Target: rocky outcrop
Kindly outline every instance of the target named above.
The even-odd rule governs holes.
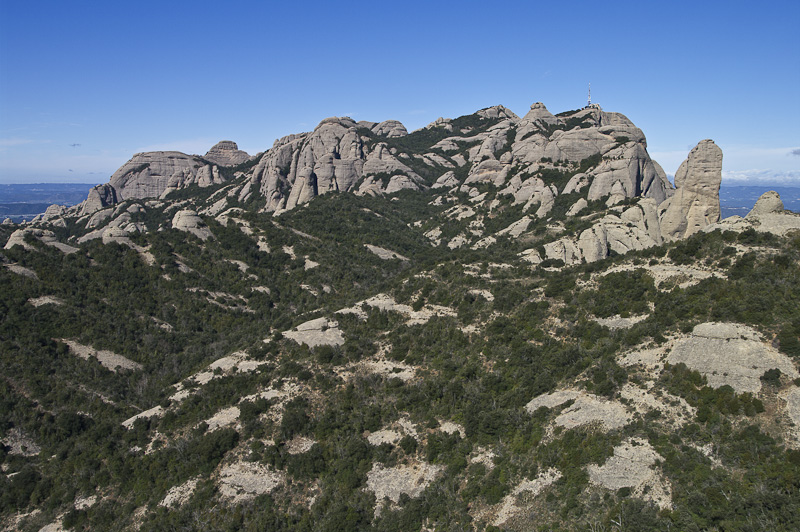
[[[773,191],[768,191],[763,194],[756,203],[753,209],[743,218],[739,216],[733,216],[706,227],[703,231],[712,231],[717,229],[740,232],[750,229],[761,232],[765,232],[783,236],[792,231],[800,230],[800,215],[784,210],[783,203],[778,193]]]
[[[58,241],[53,232],[49,230],[32,227],[24,227],[15,231],[10,236],[3,249],[10,249],[17,244],[30,252],[36,248],[25,240],[32,237],[46,245],[56,248],[66,254],[72,254],[79,249],[69,245]]]
[[[402,137],[408,134],[408,132],[403,124],[396,120],[387,120],[377,124],[371,128],[372,133],[379,136],[390,138]]]
[[[613,179],[608,205],[612,205],[625,197],[642,196],[642,190],[631,191],[629,187],[650,183],[656,193],[641,199],[637,205],[604,216],[579,235],[567,236],[544,245],[544,259],[562,260],[566,265],[602,260],[612,252],[623,254],[633,250],[645,249],[669,241],[687,237],[699,231],[713,228],[713,219],[719,220],[719,187],[721,179],[722,151],[710,140],[703,140],[690,153],[688,159],[682,164],[676,177],[676,192],[659,203],[657,198],[673,191],[660,184],[663,171],[647,158],[638,159],[647,163],[635,172],[638,176],[649,175],[652,180],[628,179],[633,173],[614,176],[621,168],[614,169],[616,160],[635,165],[637,158],[633,156],[614,158],[609,164],[601,163],[594,171],[595,177],[590,186],[589,199],[598,199],[592,191],[602,180],[606,189]],[[782,207],[771,196],[763,200],[753,216],[768,217],[770,212]],[[587,204],[582,198],[567,212],[574,216]],[[537,264],[542,258],[537,254],[523,252],[522,257]],[[578,186],[572,179],[567,187]]]
[[[250,155],[246,152],[238,149],[238,145],[234,141],[223,140],[215,145],[205,154],[204,159],[220,166],[234,166],[243,163],[250,159]]]
[[[333,117],[324,120],[310,133],[285,137],[277,141],[271,150],[264,155],[254,169],[249,183],[243,187],[239,195],[240,199],[247,199],[255,192],[265,197],[264,210],[268,212],[288,210],[305,203],[319,195],[331,192],[356,192],[362,194],[389,193],[406,188],[420,189],[423,184],[423,179],[408,166],[399,160],[385,142],[378,142],[370,146],[359,133],[359,129],[370,124],[363,122],[358,123],[347,117]],[[403,125],[396,121],[384,121],[369,128],[376,136],[392,138],[407,134]]]
[[[193,234],[202,240],[214,237],[210,230],[194,210],[182,210],[177,212],[172,219],[172,225],[174,229],[176,229]]]
[[[78,216],[90,215],[103,208],[113,205],[119,201],[115,188],[110,183],[96,186],[90,190],[87,199],[78,206]]]
[[[706,376],[709,386],[716,388],[726,385],[730,386],[738,393],[748,392],[755,393],[760,391],[762,386],[761,376],[768,370],[776,368],[791,379],[799,378],[800,375],[789,357],[778,351],[768,342],[764,342],[758,332],[748,326],[731,323],[708,322],[697,325],[690,336],[677,340],[667,358],[670,364],[684,363],[688,367]]]
[[[216,165],[210,165],[198,157],[174,151],[148,152],[135,154],[131,159],[114,173],[107,184],[99,185],[91,190],[86,200],[70,211],[80,216],[89,215],[99,210],[129,199],[161,197],[172,191],[192,185],[206,187],[223,183],[225,179],[220,173]],[[235,143],[223,141],[209,151],[212,158],[217,157],[226,162],[233,160],[241,160],[243,154],[248,158],[247,154],[236,149]]]
[[[784,205],[778,193],[774,191],[768,191],[761,195],[751,211],[747,214],[746,218],[751,219],[757,219],[763,216],[774,214],[782,214],[784,211]]]
[[[721,182],[722,160],[722,151],[711,139],[702,140],[690,153],[688,157],[680,166],[675,175],[675,194],[659,206],[660,213],[661,234],[665,240],[674,240],[688,237],[709,225],[718,222],[720,218],[719,187]]]

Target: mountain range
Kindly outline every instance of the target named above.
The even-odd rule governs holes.
[[[626,116],[592,106],[555,115],[538,102],[522,118],[500,105],[410,132],[399,122],[325,118],[313,131],[284,137],[254,156],[223,140],[202,156],[171,152],[139,153],[74,206],[53,205],[29,224],[0,224],[0,375],[0,520],[11,530],[796,530],[800,506],[800,216],[785,210],[778,192],[763,193],[745,215],[722,219],[719,198],[723,153],[712,140],[703,140],[687,154],[672,183],[647,151],[645,135]]]

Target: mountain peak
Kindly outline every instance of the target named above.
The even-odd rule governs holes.
[[[232,166],[240,164],[250,159],[250,155],[246,152],[238,149],[238,145],[234,142],[229,140],[222,140],[216,144],[208,151],[204,157],[207,160],[221,166]]]

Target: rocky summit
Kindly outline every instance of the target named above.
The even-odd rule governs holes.
[[[331,116],[309,132],[289,134],[253,157],[226,139],[200,155],[166,152],[138,153],[75,207],[53,206],[29,224],[0,223],[0,526],[4,530],[274,530],[278,531],[535,530],[799,530],[800,516],[800,215],[785,209],[778,193],[766,191],[745,217],[720,218],[719,195],[723,155],[713,140],[701,140],[675,172],[674,186],[648,152],[645,134],[624,115],[594,106],[554,114],[538,101],[521,117],[500,104],[457,118],[441,118],[411,133],[398,120],[361,121]]]

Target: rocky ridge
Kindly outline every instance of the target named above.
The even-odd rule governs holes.
[[[104,227],[118,227],[131,233],[152,230],[111,209],[121,202],[167,197],[172,192],[190,186],[219,189],[203,204],[195,203],[195,212],[218,215],[231,200],[259,205],[262,212],[280,214],[330,192],[348,192],[360,195],[391,194],[405,189],[442,191],[439,202],[460,203],[465,193],[471,203],[491,212],[504,197],[521,207],[526,220],[547,219],[561,198],[570,198],[569,216],[584,216],[590,202],[605,201],[608,206],[639,197],[638,204],[624,211],[612,212],[579,235],[569,236],[525,254],[533,264],[549,258],[569,264],[597,260],[611,253],[644,248],[688,235],[719,219],[718,185],[722,154],[712,141],[702,141],[677,172],[677,193],[658,164],[648,156],[645,135],[623,114],[603,111],[598,105],[554,115],[539,101],[521,118],[503,106],[490,107],[457,119],[440,119],[410,134],[399,121],[357,122],[347,117],[325,118],[312,132],[289,135],[275,141],[272,148],[252,159],[231,141],[220,141],[203,158],[175,152],[138,153],[112,176],[108,183],[94,188],[85,202],[70,209],[51,209],[39,221],[65,225],[70,218],[96,230],[83,239],[103,237]],[[487,247],[503,236],[520,237],[526,226],[511,226],[495,235],[483,234],[481,217],[474,218],[474,229],[445,242],[452,248],[465,245]],[[479,192],[489,185],[498,191],[489,198]],[[468,210],[458,214],[460,220],[472,217]]]

